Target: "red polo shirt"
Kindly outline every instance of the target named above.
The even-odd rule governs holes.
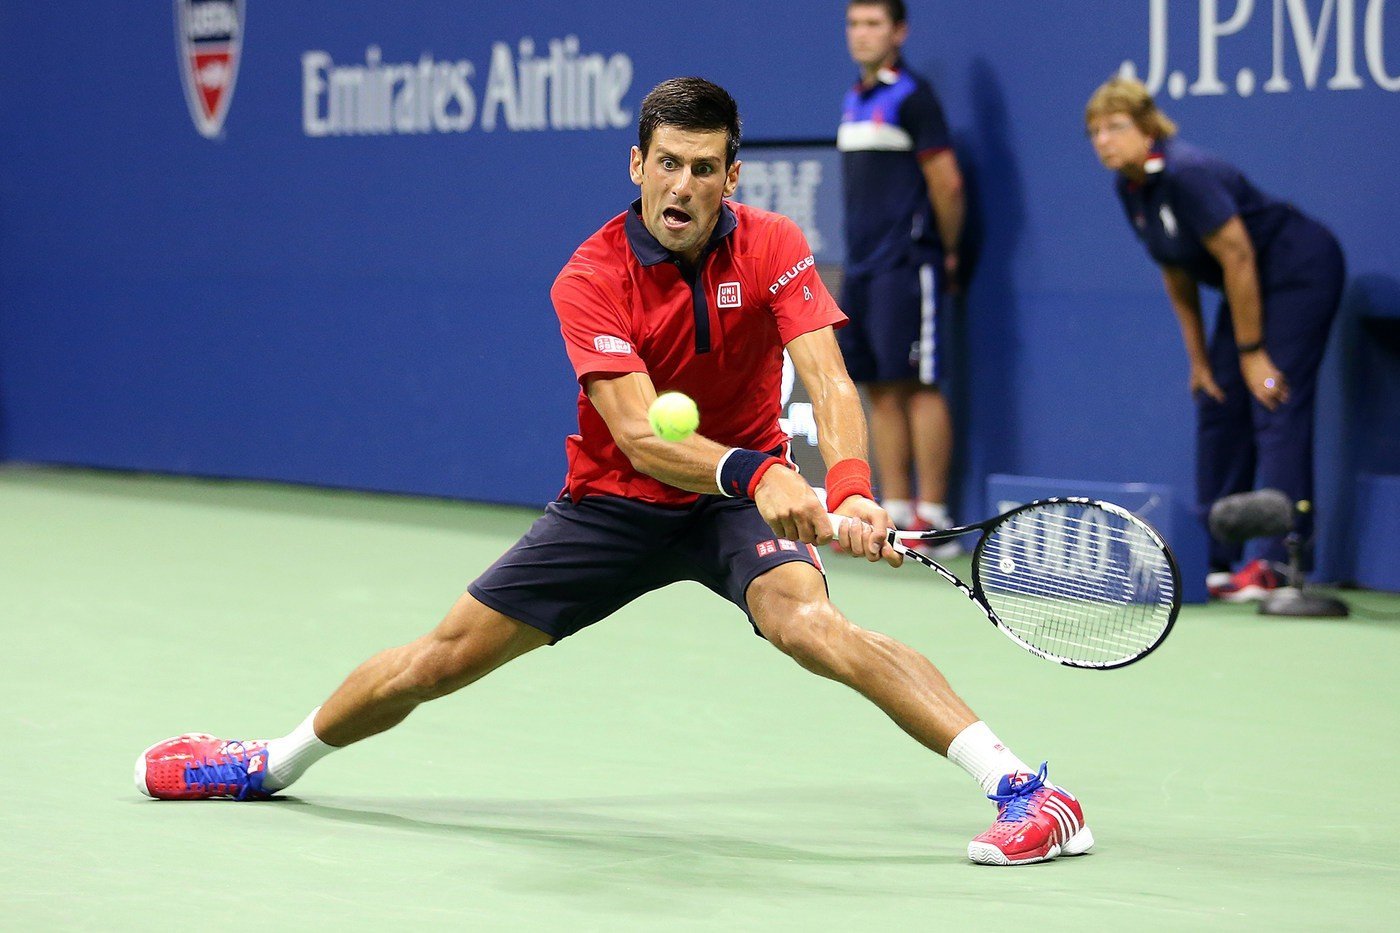
[[[695,400],[700,412],[700,434],[726,446],[771,450],[790,440],[779,425],[783,346],[798,336],[829,326],[842,326],[847,320],[817,275],[811,250],[796,223],[781,215],[726,200],[693,279],[675,257],[647,231],[639,213],[639,202],[607,223],[579,247],[554,282],[551,295],[570,359],[582,387],[578,399],[579,433],[568,437],[568,493],[575,502],[589,495],[615,495],[658,504],[685,505],[698,496],[638,472],[616,444],[606,424],[583,391],[590,375],[645,372],[659,391],[681,391]]]

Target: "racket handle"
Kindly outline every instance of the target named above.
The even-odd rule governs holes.
[[[918,537],[919,532],[907,532],[891,529],[888,538],[890,544],[898,551],[902,553],[906,552],[906,548],[901,539],[906,537],[913,538]],[[853,519],[833,513],[827,513],[833,535],[839,538],[840,528],[842,523]]]

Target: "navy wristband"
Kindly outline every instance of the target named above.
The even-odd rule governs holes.
[[[725,497],[752,497],[754,483],[768,468],[783,462],[770,454],[743,448],[731,448],[718,463],[716,473],[717,487]]]

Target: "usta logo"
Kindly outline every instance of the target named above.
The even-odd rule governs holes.
[[[232,100],[241,52],[244,17],[244,0],[174,0],[174,15],[179,66],[189,111],[196,128],[206,138],[219,138]]]

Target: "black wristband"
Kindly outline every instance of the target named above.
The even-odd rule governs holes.
[[[752,498],[754,484],[770,466],[783,462],[770,454],[743,448],[733,448],[721,459],[716,472],[717,486],[722,495],[729,497],[745,497]]]
[[[1264,347],[1264,342],[1261,340],[1248,344],[1237,344],[1237,354],[1245,354],[1258,351]]]

